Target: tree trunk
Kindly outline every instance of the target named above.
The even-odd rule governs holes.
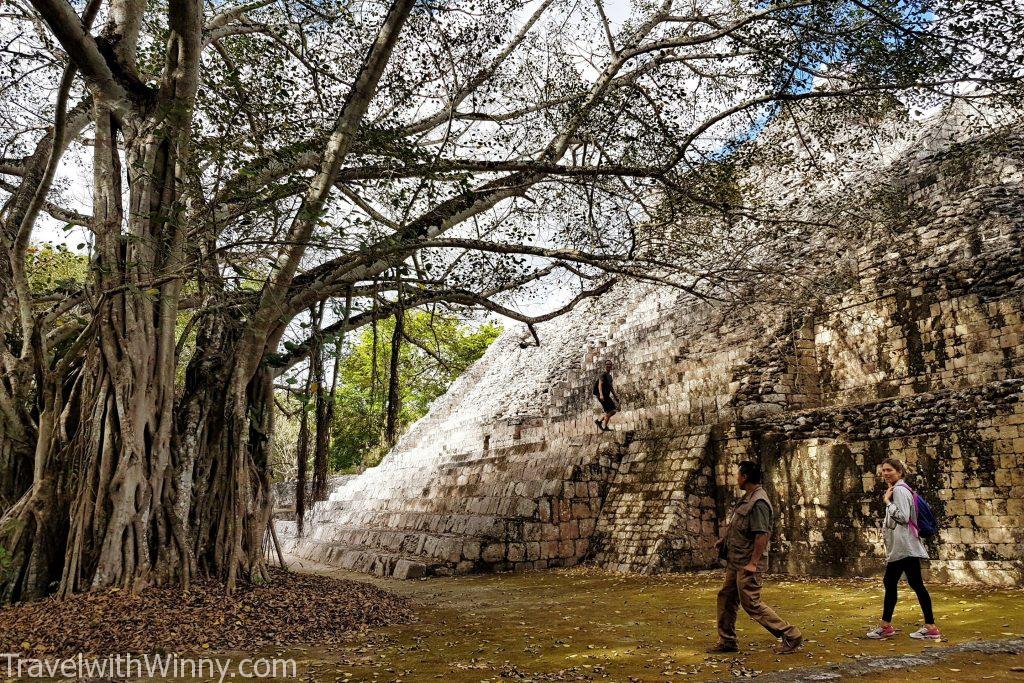
[[[228,385],[235,359],[233,354],[242,324],[235,323],[226,330],[211,324],[197,339],[197,350],[186,373],[186,390],[179,413],[182,428],[178,438],[180,467],[177,478],[181,495],[191,492],[189,499],[179,502],[178,513],[186,515],[191,533],[191,553],[200,572],[225,579],[243,574],[258,581],[267,578],[262,541],[271,517],[273,505],[268,472],[270,436],[273,432],[272,410],[273,397],[269,374],[261,370],[245,390],[241,406],[232,398]],[[244,451],[236,449],[239,442],[244,445]]]
[[[219,449],[208,456],[218,469],[215,488],[211,489],[207,509],[212,521],[211,534],[201,545],[205,565],[211,567],[217,575],[226,579],[229,592],[234,591],[239,577],[260,581],[267,578],[263,541],[272,511],[268,471],[270,438],[273,432],[272,413],[273,398],[271,376],[264,370],[260,370],[245,389],[240,392],[236,387],[229,389],[224,420],[224,439],[219,442]]]
[[[399,308],[395,315],[394,331],[391,342],[391,349],[388,382],[387,415],[385,434],[386,442],[389,448],[393,447],[397,441],[401,406],[400,383],[400,353],[404,330],[404,312]]]
[[[137,172],[142,178],[130,185],[127,236],[122,232],[126,217],[122,207],[122,169],[117,118],[102,104],[95,105],[94,182],[94,228],[97,254],[93,270],[94,316],[77,341],[85,357],[73,352],[52,368],[41,335],[34,333],[33,344],[40,409],[33,472],[34,485],[12,526],[23,528],[3,545],[15,548],[17,572],[3,587],[8,598],[36,597],[45,593],[56,576],[60,594],[116,586],[132,588],[186,574],[191,566],[184,531],[174,518],[176,494],[171,444],[174,403],[175,330],[180,282],[172,278],[160,283],[153,282],[165,268],[176,268],[180,260],[181,232],[174,210],[178,175],[176,143],[153,133],[154,129],[138,129],[124,139],[132,181]],[[51,548],[63,548],[63,558],[55,558]]]
[[[311,364],[313,379],[313,388],[315,400],[315,439],[312,487],[312,500],[313,504],[327,499],[328,455],[330,432],[329,414],[324,385],[325,377],[324,373],[323,342],[321,331],[324,306],[322,302],[318,308],[313,330],[315,349],[311,350]]]
[[[304,523],[308,461],[309,455],[309,419],[308,402],[312,376],[312,355],[301,400],[300,415],[300,423],[296,453],[296,496],[295,511],[298,535],[302,536],[304,529]]]
[[[0,517],[15,504],[20,497],[28,490],[32,482],[32,449],[27,443],[8,438],[7,431],[8,427],[4,425],[0,427],[4,432],[0,439]]]
[[[295,513],[297,533],[300,537],[304,534],[304,519],[306,508],[306,498],[308,459],[308,443],[309,439],[308,418],[305,408],[301,408],[301,412],[296,455],[297,465],[295,487]]]
[[[61,593],[115,586],[131,588],[181,577],[187,581],[192,565],[187,537],[175,513],[177,497],[174,458],[171,451],[175,402],[176,329],[181,280],[159,281],[162,273],[176,269],[181,260],[183,227],[178,212],[181,142],[158,135],[159,119],[125,136],[129,187],[128,236],[122,237],[121,175],[115,116],[98,106],[96,120],[94,212],[97,259],[95,271],[98,292],[104,292],[94,319],[95,335],[87,353],[80,380],[84,397],[79,429],[67,445],[72,461],[79,464],[61,583]]]
[[[51,186],[55,167],[70,141],[89,123],[92,107],[91,100],[87,98],[61,116],[40,140],[22,165],[23,175],[20,183],[0,208],[0,242],[8,246],[6,258],[0,258],[0,517],[27,493],[32,483],[38,404],[37,388],[34,384],[32,351],[21,323],[25,309],[23,305],[27,293],[24,288],[24,264],[31,231],[26,229],[34,224],[40,203]],[[59,96],[59,110],[66,106],[70,77],[67,72]]]

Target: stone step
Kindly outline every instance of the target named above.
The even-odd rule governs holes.
[[[421,557],[403,554],[390,553],[339,542],[324,543],[304,537],[290,551],[300,557],[336,567],[379,576],[400,579],[416,579],[432,574],[450,574],[456,572],[456,564],[448,562],[428,562]]]
[[[498,536],[489,537],[457,532],[434,531],[429,529],[417,529],[397,527],[360,527],[346,526],[330,523],[323,523],[311,528],[309,536],[322,541],[339,540],[345,538],[379,538],[386,542],[398,537],[404,539],[408,537],[429,537],[442,540],[449,539],[457,539],[461,541],[477,541],[486,542]]]
[[[503,516],[467,516],[463,523],[452,526],[452,517],[431,515],[441,521],[443,519],[448,528],[432,528],[423,524],[395,523],[384,520],[369,524],[361,523],[353,523],[349,520],[342,520],[335,517],[324,519],[307,519],[307,525],[312,529],[330,528],[332,533],[354,533],[369,532],[375,533],[390,532],[408,534],[428,534],[440,537],[457,537],[461,538],[474,537],[486,538],[499,536],[504,533],[507,517]],[[410,517],[407,512],[402,517]]]
[[[544,498],[554,498],[563,496],[562,476],[556,475],[541,484],[521,478],[513,481],[501,489],[487,488],[481,483],[441,486],[424,490],[416,490],[406,497],[334,500],[322,503],[307,512],[307,520],[312,516],[318,519],[332,514],[356,511],[382,516],[393,514],[442,514],[446,516],[465,515],[475,516],[492,514],[478,507],[496,499],[509,500],[508,505],[514,505],[521,500],[535,501]],[[507,488],[514,488],[518,483],[528,488],[521,493],[508,492]]]
[[[447,532],[424,530],[408,530],[390,527],[344,527],[332,523],[307,524],[307,532],[301,537],[297,537],[295,524],[291,522],[279,522],[277,528],[279,537],[290,550],[310,545],[340,545],[377,554],[385,554],[419,558],[420,561],[454,565],[465,561],[476,562],[486,547],[503,544],[501,535],[484,536],[465,532]]]

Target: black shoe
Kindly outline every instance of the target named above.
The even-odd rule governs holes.
[[[714,646],[708,648],[704,651],[709,654],[739,653],[739,649],[737,645],[733,645],[718,643]]]
[[[595,419],[594,421],[597,426],[603,431],[606,431],[602,424],[602,421],[599,419]]]

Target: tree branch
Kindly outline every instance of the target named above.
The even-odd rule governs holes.
[[[351,330],[392,316],[400,308],[410,309],[431,304],[444,303],[473,307],[481,307],[517,321],[532,325],[548,321],[565,314],[584,300],[600,296],[610,290],[616,283],[616,279],[609,279],[595,288],[582,291],[568,303],[547,313],[535,316],[528,316],[501,305],[482,295],[465,290],[449,290],[424,293],[408,298],[402,302],[391,302],[384,306],[379,305],[350,318],[347,329]],[[276,369],[275,373],[278,377],[287,370],[308,357],[312,347],[312,337],[294,347],[287,353],[277,355],[271,359],[271,363]],[[319,334],[325,337],[333,336],[342,326],[343,322],[339,321],[320,330]]]
[[[122,116],[135,112],[137,102],[149,92],[142,83],[133,83],[130,90],[126,87],[124,75],[116,73],[107,60],[93,36],[87,31],[81,19],[66,0],[31,0],[33,5],[83,76],[96,96],[107,106]]]
[[[348,153],[361,122],[376,91],[377,85],[389,61],[391,53],[416,0],[394,0],[343,106],[326,149],[319,172],[313,179],[289,230],[288,241],[292,244],[278,255],[273,267],[273,273],[264,286],[259,305],[246,334],[249,352],[261,354],[269,333],[281,312],[287,293],[306,248],[305,243],[310,236],[343,162]],[[250,376],[255,371],[257,358],[239,364],[239,373]]]

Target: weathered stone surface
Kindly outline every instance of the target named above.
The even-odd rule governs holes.
[[[426,575],[426,567],[425,563],[412,561],[405,559],[399,559],[395,564],[391,574],[395,579],[413,579],[420,578]]]
[[[542,346],[521,343],[520,334],[507,331],[400,442],[378,467],[344,483],[310,513],[305,539],[281,527],[290,551],[365,571],[393,571],[403,559],[424,563],[427,573],[538,568],[592,562],[615,570],[647,572],[710,566],[720,517],[733,496],[733,464],[743,459],[760,460],[770,475],[769,490],[779,512],[771,560],[773,570],[831,575],[871,573],[882,568],[878,463],[889,455],[906,461],[941,519],[941,536],[932,544],[933,570],[952,579],[1011,585],[1024,580],[1024,220],[1024,141],[1012,139],[971,149],[969,173],[964,171],[964,150],[927,145],[892,171],[908,217],[885,239],[869,239],[859,250],[848,282],[814,309],[796,310],[773,305],[739,312],[695,303],[680,292],[645,286],[622,286],[539,328]],[[616,386],[623,404],[611,435],[597,432],[591,387],[598,368],[606,357],[617,363]]]

